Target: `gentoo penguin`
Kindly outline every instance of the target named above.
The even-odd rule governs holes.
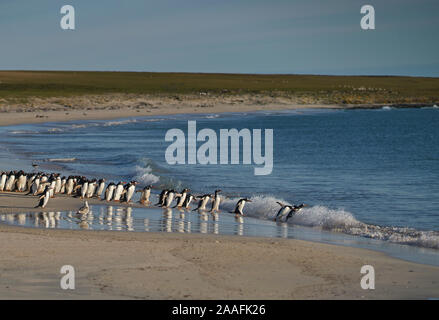
[[[62,181],[60,176],[57,176],[55,179],[54,194],[59,194],[61,190],[62,185]]]
[[[44,175],[40,177],[40,182],[37,189],[37,193],[35,194],[40,194],[44,193],[46,185],[47,185],[48,181],[48,180],[47,176]]]
[[[195,211],[198,210],[202,211],[206,210],[206,206],[209,200],[211,199],[212,195],[208,194],[205,195],[196,197],[201,199],[199,201],[198,207],[191,211]]]
[[[16,191],[20,192],[24,192],[26,190],[27,182],[27,177],[23,171],[20,171],[17,176],[18,177],[16,183]]]
[[[221,199],[220,195],[218,194],[222,191],[220,190],[216,190],[215,193],[214,199],[213,199],[211,208],[210,212],[213,213],[213,212],[217,212],[219,211],[219,207]]]
[[[41,183],[45,183],[49,181],[47,180],[49,180],[47,175],[43,175],[41,178]]]
[[[2,172],[0,178],[0,190],[1,192],[5,190],[6,180],[7,182],[7,176],[6,172]]]
[[[98,182],[98,186],[96,190],[95,197],[97,198],[101,198],[103,193],[105,189],[105,184],[106,180],[104,179],[100,179]]]
[[[95,192],[97,184],[96,179],[94,179],[89,182],[89,183],[86,194],[86,198],[92,198]]]
[[[246,202],[253,202],[250,199],[244,198],[238,201],[233,212],[229,212],[232,213],[236,213],[234,214],[238,216],[242,216],[244,215],[243,210],[244,207]]]
[[[31,191],[31,190],[33,183],[38,175],[39,174],[32,174],[28,175],[26,190],[26,191],[30,193]]]
[[[87,201],[85,201],[83,206],[79,209],[77,213],[83,215],[85,215],[89,213],[90,211],[90,209]]]
[[[68,195],[72,195],[74,190],[75,185],[74,182],[74,178],[72,176],[68,176],[70,177],[67,179],[66,187],[66,191],[64,192]]]
[[[84,180],[81,187],[81,199],[84,199],[87,195],[88,188],[89,186],[89,182],[88,180]]]
[[[31,187],[29,189],[28,195],[35,195],[37,194],[40,182],[40,175],[36,176],[32,183]]]
[[[158,206],[164,206],[166,199],[167,195],[169,191],[168,189],[164,189],[164,191],[163,189],[159,196],[159,202],[155,205]]]
[[[147,186],[142,190],[139,190],[135,192],[140,192],[141,194],[139,202],[140,203],[146,206],[150,204],[152,202],[148,199],[150,198],[151,190],[152,186],[151,185]]]
[[[51,191],[54,189],[51,187],[47,186],[45,190],[43,195],[39,197],[39,204],[34,208],[44,208],[46,207],[48,203],[50,198],[51,198]]]
[[[56,182],[56,179],[53,179],[50,183],[50,192],[51,198],[54,198],[54,194]]]
[[[191,194],[188,194],[186,197],[185,201],[183,205],[183,206],[185,209],[189,209],[191,203],[194,198],[195,197]]]
[[[175,204],[174,208],[182,208],[185,202],[188,192],[190,192],[190,190],[186,188],[184,189],[183,189],[182,193],[177,196],[177,200],[178,198],[176,205]]]
[[[274,218],[274,222],[275,221],[279,218],[281,218],[285,216],[291,212],[292,209],[293,211],[294,206],[288,205],[286,205],[280,202],[277,202],[281,207]]]
[[[10,172],[10,173],[6,182],[5,187],[5,191],[13,191],[15,183],[16,178],[15,177],[15,172]]]
[[[125,190],[124,189],[124,184],[121,182],[119,182],[119,183],[116,187],[113,198],[113,201],[120,202],[121,199],[123,195]]]
[[[135,181],[131,181],[125,188],[125,199],[127,203],[130,203],[133,196],[135,192],[136,185],[139,183]]]
[[[307,207],[307,205],[302,203],[303,204],[301,204],[297,206],[293,206],[293,208],[288,214],[285,220],[285,221],[289,221],[287,220],[290,219],[293,215],[302,210],[302,208]]]
[[[174,199],[176,193],[175,190],[171,190],[167,193],[166,202],[165,200],[165,205],[162,207],[168,208],[170,207]]]
[[[108,202],[112,200],[114,192],[116,188],[116,185],[114,183],[110,183],[107,187],[105,193],[105,200]]]
[[[66,190],[67,178],[63,176],[61,179],[61,188],[60,192],[61,194],[65,194],[66,192]]]

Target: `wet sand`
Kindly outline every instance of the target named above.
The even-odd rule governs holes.
[[[288,239],[251,238],[247,237],[166,233],[132,233],[126,232],[34,229],[0,224],[0,299],[344,299],[411,299],[439,298],[439,268],[402,261],[374,251]],[[35,197],[14,193],[0,193],[0,213],[10,213],[43,211],[34,207],[38,201]],[[76,273],[76,290],[66,291],[60,289],[60,268],[64,265],[73,265]],[[360,286],[360,270],[363,265],[374,265],[376,276],[376,290],[363,290]],[[82,206],[79,199],[61,196],[52,200],[46,210],[74,210]],[[91,203],[106,203],[92,199]]]

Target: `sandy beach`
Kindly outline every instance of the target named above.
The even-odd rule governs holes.
[[[105,120],[145,116],[150,116],[178,114],[215,113],[236,112],[267,111],[314,108],[318,109],[331,108],[341,108],[340,106],[334,105],[314,104],[310,105],[290,103],[282,104],[259,105],[255,104],[238,104],[240,105],[216,103],[218,104],[205,104],[193,101],[179,104],[164,104],[159,107],[144,107],[138,108],[134,106],[123,106],[115,108],[106,106],[84,107],[80,107],[65,110],[58,108],[43,108],[35,110],[34,108],[19,109],[22,111],[9,111],[0,113],[0,126],[6,126],[11,125],[66,121],[93,120]]]
[[[328,299],[422,299],[438,297],[439,285],[437,278],[439,268],[402,261],[374,251],[295,240],[166,233],[141,233],[34,229],[0,224],[0,299],[7,299]],[[0,198],[0,213],[25,212],[35,211],[36,198],[14,193],[1,193]],[[60,267],[68,264],[75,267],[76,277],[76,289],[72,291],[60,290]],[[360,286],[360,268],[364,265],[373,265],[376,273],[376,290],[363,290]],[[51,201],[46,211],[57,209],[73,210],[81,205],[81,200],[59,196]],[[100,202],[94,199],[91,204]]]

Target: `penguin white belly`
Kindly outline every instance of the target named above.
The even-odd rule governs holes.
[[[41,181],[38,187],[37,192],[39,194],[43,193],[44,190],[47,184],[48,183],[43,183]]]
[[[184,204],[185,209],[189,209],[191,203],[193,199],[193,197],[194,196],[190,195],[189,196],[188,195]]]
[[[179,202],[177,203],[177,207],[182,207],[185,202],[186,198],[187,198],[187,194],[185,193],[184,192],[180,198]]]
[[[26,183],[27,179],[25,176],[20,176],[17,182],[17,189],[20,193],[21,192],[25,191],[26,187]]]
[[[88,197],[86,198],[91,198],[94,194],[96,186],[95,184],[90,184],[87,190],[86,196]]]
[[[171,193],[169,193],[166,199],[166,205],[164,206],[169,207],[171,205],[174,198],[174,194],[175,195],[172,191]]]
[[[105,188],[105,184],[103,181],[99,186],[99,188],[97,190],[95,195],[97,195],[95,196],[99,198],[101,197],[103,192]]]
[[[42,207],[43,208],[45,208],[47,205],[51,196],[51,192],[49,191],[47,192],[46,193],[44,199],[44,201]]]
[[[113,201],[120,201],[123,191],[123,186],[118,186],[115,191]]]
[[[6,183],[5,187],[5,191],[13,191],[13,187],[15,180],[15,176],[10,176]]]
[[[57,179],[55,184],[55,188],[54,193],[56,194],[60,193],[61,189],[61,180],[59,179]]]
[[[81,198],[85,198],[86,197],[89,184],[87,182],[82,185],[81,194]]]
[[[6,182],[7,178],[7,175],[5,174],[3,174],[0,179],[0,191],[4,191],[5,189]]]
[[[74,187],[74,184],[73,179],[69,179],[67,182],[66,189],[66,194],[68,195],[72,195]]]
[[[50,197],[52,197],[53,199],[54,195],[54,185],[56,184],[52,183],[50,189],[49,194],[50,192]]]
[[[130,202],[134,194],[135,190],[135,186],[131,186],[127,191],[126,200],[128,202]]]
[[[111,186],[107,188],[105,200],[108,202],[109,200],[110,202],[113,197],[114,192],[115,188],[114,186]]]
[[[152,191],[148,190],[146,191],[145,191],[143,195],[143,200],[144,198],[145,202],[149,202],[151,192]]]
[[[65,194],[66,190],[66,185],[67,181],[66,180],[62,180],[61,186],[61,190],[60,192],[61,194]]]
[[[242,211],[245,204],[245,203],[243,200],[238,206],[238,212],[242,214],[244,212]]]
[[[209,200],[209,198],[205,197],[207,198],[202,199],[202,202],[199,209],[201,210],[205,210],[206,208],[206,206]]]

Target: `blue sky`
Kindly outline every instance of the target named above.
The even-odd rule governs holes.
[[[85,0],[0,0],[0,69],[41,70],[112,70],[190,72],[263,73],[352,74],[439,76],[439,18],[439,0],[431,0],[222,0],[132,0],[128,1],[114,0],[97,1]],[[65,31],[60,28],[60,8],[66,4],[74,5],[76,12],[76,31]],[[361,5],[372,4],[376,11],[376,30],[365,31],[360,28]]]

